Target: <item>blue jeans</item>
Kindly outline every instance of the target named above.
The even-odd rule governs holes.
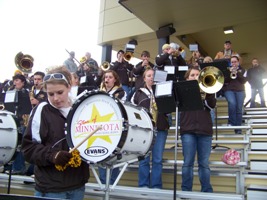
[[[128,96],[130,92],[130,87],[127,85],[122,85],[123,90],[125,91],[127,96],[126,97],[126,101],[128,98]]]
[[[135,87],[129,87],[129,92],[127,96],[127,101],[131,101],[131,99],[136,90],[135,91]]]
[[[242,125],[243,106],[245,97],[245,91],[225,91],[224,94],[226,99],[228,103],[228,114],[229,116],[228,123],[234,126],[238,126]]]
[[[158,131],[156,137],[155,142],[152,148],[152,163],[151,174],[150,171],[150,156],[147,156],[143,161],[142,159],[139,163],[138,176],[138,186],[141,187],[146,187],[157,188],[161,189],[162,187],[162,160],[168,131]]]
[[[23,153],[22,154],[21,149],[19,149],[15,154],[15,158],[12,164],[12,171],[21,172],[21,173],[25,173],[26,171],[25,159]],[[19,130],[19,134],[22,134],[22,136],[21,136],[22,138],[26,129],[26,127],[22,126],[18,128]]]
[[[119,169],[120,168],[113,168],[112,170],[111,168],[110,175],[110,183],[112,186],[118,176],[120,172]],[[106,169],[101,167],[98,167],[99,175],[100,180],[102,184],[106,184]]]
[[[259,89],[251,88],[251,99],[250,106],[251,108],[255,108],[255,99],[258,91],[260,97],[261,103],[261,107],[266,107],[265,104],[264,92],[263,88],[257,88]]]
[[[182,186],[181,184],[182,191],[192,191],[194,174],[193,175],[193,170],[196,152],[197,152],[198,164],[198,174],[201,185],[201,192],[213,192],[213,189],[210,182],[210,176],[209,159],[211,151],[211,148],[212,138],[213,137],[204,135],[187,133],[181,135],[182,142],[182,146],[184,161],[182,168]]]
[[[36,190],[34,196],[41,197],[53,198],[64,199],[79,200],[83,200],[84,198],[85,190],[85,186],[82,187],[74,190],[63,192],[59,192],[51,193],[53,192],[43,193]]]
[[[211,109],[210,112],[212,123],[214,126],[215,122],[215,118],[216,116],[215,109]]]

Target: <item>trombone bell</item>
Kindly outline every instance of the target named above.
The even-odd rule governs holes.
[[[18,69],[24,73],[29,74],[27,73],[32,73],[33,63],[34,60],[33,57],[27,54],[22,54],[24,53],[20,52],[15,56],[15,64]]]
[[[204,68],[200,71],[200,72],[198,80],[200,89],[206,93],[211,94],[218,92],[223,86],[224,82],[224,76],[221,70],[213,66],[209,66]]]
[[[133,53],[131,52],[126,52],[124,55],[123,59],[128,62],[129,61],[130,61],[133,56]]]
[[[110,65],[109,62],[105,61],[104,61],[100,67],[103,71],[106,71],[110,69]]]

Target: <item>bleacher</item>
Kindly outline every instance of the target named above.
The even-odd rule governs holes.
[[[173,199],[174,195],[174,187],[176,186],[175,190],[177,199],[183,198],[196,199],[258,199],[267,199],[263,196],[267,194],[267,108],[257,108],[253,109],[249,108],[244,108],[243,122],[242,126],[237,127],[227,126],[227,102],[223,98],[217,100],[217,120],[218,124],[217,128],[214,126],[213,146],[210,158],[211,182],[213,187],[214,193],[203,193],[199,192],[201,187],[198,179],[197,164],[194,169],[194,181],[193,192],[181,192],[181,169],[183,162],[181,143],[180,137],[178,137],[177,146],[177,160],[175,160],[175,112],[173,115],[173,125],[169,132],[165,148],[163,167],[163,190],[156,189],[140,188],[137,187],[138,177],[138,162],[129,164],[118,183],[109,193],[110,199]],[[92,172],[91,177],[88,184],[86,184],[86,199],[101,199],[105,196],[105,192],[101,190]],[[241,155],[241,160],[237,165],[233,166],[227,165],[221,161],[222,156],[228,148],[235,148]],[[11,179],[17,184],[11,184],[11,191],[16,190],[31,190],[32,186],[23,184],[23,180],[33,181],[31,177],[15,176]],[[2,193],[6,190],[8,178],[7,174],[0,174],[0,192]],[[174,169],[175,163],[177,165],[176,182],[174,186]],[[237,128],[242,129],[242,134],[235,134],[233,130]],[[215,133],[217,129],[217,137]]]

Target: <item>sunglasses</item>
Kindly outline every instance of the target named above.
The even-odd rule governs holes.
[[[50,74],[46,75],[43,79],[44,82],[49,81],[51,79],[60,80],[64,80],[68,85],[69,83],[64,75],[60,73],[53,73],[55,74]]]

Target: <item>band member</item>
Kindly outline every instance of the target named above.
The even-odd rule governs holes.
[[[189,59],[187,63],[189,67],[199,67],[200,69],[200,64],[202,64],[204,59],[201,55],[199,51],[197,50],[195,51],[193,51],[192,54],[191,58]]]
[[[131,64],[125,59],[124,58],[124,53],[126,53],[122,50],[119,50],[117,54],[117,61],[111,63],[110,66],[111,66],[110,69],[115,71],[118,75],[120,77],[120,81],[122,85],[122,87],[125,91],[127,95],[129,94],[130,90],[129,76],[134,66]]]
[[[74,61],[75,56],[75,52],[73,51],[72,50],[69,54],[69,58],[68,59],[64,61],[63,65],[72,73],[72,72],[76,72],[78,69],[77,65]]]
[[[70,166],[60,172],[55,166],[65,166],[73,156],[69,151],[69,147],[65,138],[65,131],[66,118],[71,108],[72,104],[69,95],[71,88],[71,74],[64,66],[56,68],[51,69],[43,79],[44,88],[47,92],[48,98],[48,102],[43,102],[34,108],[30,118],[29,124],[22,142],[22,149],[27,161],[34,164],[35,184],[35,196],[53,198],[79,200],[83,200],[85,191],[85,183],[87,183],[89,178],[89,166],[86,162],[82,161],[80,166],[72,167]]]
[[[230,60],[231,64],[230,70],[231,74],[230,77],[225,77],[225,82],[223,88],[224,95],[228,103],[228,113],[229,117],[228,120],[228,124],[232,126],[241,126],[242,124],[243,107],[244,103],[245,95],[245,86],[244,86],[247,80],[245,70],[240,65],[239,61],[239,57],[235,56],[232,56]],[[241,129],[235,129],[235,133],[237,134],[241,134]]]
[[[182,169],[182,186],[181,184],[182,191],[192,191],[193,181],[194,173],[193,175],[193,170],[195,158],[195,154],[197,153],[199,178],[201,185],[201,192],[214,192],[210,183],[210,178],[209,159],[211,151],[212,137],[213,132],[212,127],[212,122],[210,113],[210,109],[215,107],[216,103],[215,94],[206,94],[203,102],[205,110],[187,111],[182,111],[180,115],[180,131],[182,143],[182,149],[183,153],[184,161]],[[200,72],[198,67],[192,67],[187,71],[185,75],[185,79],[189,81],[192,80],[197,80]]]
[[[104,72],[102,79],[101,88],[100,86],[100,91],[103,91],[123,101],[126,101],[126,93],[122,88],[120,82],[119,76],[118,75],[115,71],[111,70],[108,70]],[[119,173],[119,168],[115,168],[111,170],[110,183],[112,185],[115,181]],[[99,167],[99,174],[101,183],[104,184],[106,183],[106,169]]]
[[[151,156],[148,156],[139,162],[138,175],[138,186],[141,187],[162,188],[162,159],[169,127],[168,118],[166,114],[158,112],[157,107],[152,89],[152,86],[154,82],[154,70],[151,68],[147,68],[143,75],[145,84],[144,86],[135,92],[131,100],[134,105],[141,106],[149,110],[156,125],[157,130],[155,143],[154,143]],[[152,167],[150,173],[150,159],[152,156]]]
[[[227,40],[228,41],[225,41],[224,45],[224,49],[221,51],[217,52],[216,56],[215,56],[214,60],[219,59],[224,59],[231,60],[229,59],[233,56],[235,56],[239,57],[240,61],[241,61],[240,55],[236,52],[233,50],[232,49],[232,45],[231,41]],[[231,63],[228,64],[231,65]]]
[[[157,56],[155,60],[156,64],[157,65],[159,70],[166,70],[167,66],[170,67],[174,68],[174,70],[173,74],[169,73],[167,79],[170,80],[177,81],[179,80],[180,81],[184,79],[184,72],[179,72],[178,66],[186,66],[186,63],[182,56],[180,55],[179,46],[179,45],[175,43],[170,43],[172,44],[164,44],[162,47],[162,54],[158,55]]]
[[[13,80],[13,85],[8,89],[11,90],[16,90],[17,92],[18,99],[14,106],[15,106],[14,112],[17,118],[18,122],[18,143],[21,144],[21,141],[28,123],[28,119],[31,108],[30,102],[29,91],[27,85],[27,81],[24,75],[20,74],[17,74],[13,77],[12,82]],[[12,169],[11,174],[16,175],[22,175],[26,173],[27,169],[26,170],[25,160],[20,148],[18,148],[16,153],[14,162],[12,164]],[[28,106],[30,106],[30,109],[27,109]],[[10,171],[6,171],[7,174]],[[30,105],[25,105],[28,104]]]
[[[99,87],[97,80],[98,80],[98,73],[99,69],[98,64],[92,57],[91,59],[91,53],[87,52],[86,52],[84,57],[82,57],[80,61],[81,63],[78,68],[78,69],[77,73],[80,78],[80,82],[81,86],[85,86],[87,87],[89,86],[93,88],[91,89],[95,89]]]
[[[113,70],[108,70],[106,71],[105,71],[102,78],[102,82],[100,90],[105,92],[123,101],[127,100],[126,99],[126,93],[123,89],[121,85],[119,77],[117,73]]]
[[[141,60],[133,69],[133,74],[136,78],[135,83],[135,90],[137,90],[145,85],[144,84],[143,74],[148,67],[152,68],[152,69],[154,68],[154,64],[149,61],[150,57],[150,53],[147,51],[143,51],[141,55]]]
[[[47,100],[47,95],[45,91],[44,92],[42,84],[43,80],[43,79],[45,75],[43,72],[38,71],[34,73],[33,78],[33,82],[34,84],[31,89],[30,94],[30,100],[33,107],[34,107],[39,104],[39,103]]]

